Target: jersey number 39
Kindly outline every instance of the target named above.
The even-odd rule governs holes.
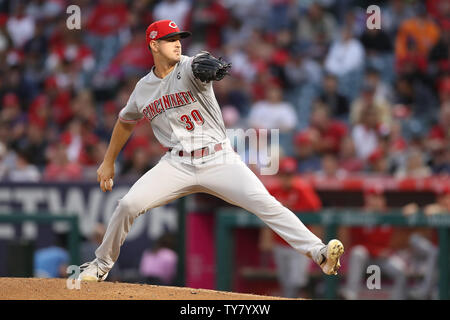
[[[200,113],[197,109],[195,109],[191,111],[190,116],[185,114],[181,116],[180,120],[186,124],[185,128],[187,129],[185,130],[192,131],[194,128],[194,124],[191,119],[192,118],[197,125],[203,125],[204,121],[204,119]]]

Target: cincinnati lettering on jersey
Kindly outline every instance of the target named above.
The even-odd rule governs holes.
[[[155,117],[169,109],[176,108],[187,105],[198,101],[196,99],[190,90],[184,92],[179,92],[171,94],[166,95],[160,98],[155,100],[149,104],[143,109],[143,113],[146,118],[151,122]]]

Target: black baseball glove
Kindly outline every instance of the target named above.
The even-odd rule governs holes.
[[[231,68],[231,64],[224,61],[221,57],[218,59],[213,56],[208,52],[203,52],[194,58],[192,64],[192,70],[195,77],[203,82],[208,82],[214,80],[218,81],[224,78],[228,74],[228,70]]]

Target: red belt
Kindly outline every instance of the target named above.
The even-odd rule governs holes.
[[[209,152],[209,148],[207,147],[203,147],[205,148],[198,149],[193,151],[189,153],[181,150],[181,151],[178,152],[178,155],[181,157],[189,155],[194,158],[201,158],[210,154]],[[215,152],[219,151],[223,149],[222,144],[223,143],[219,143],[215,145],[214,146],[214,150]],[[168,151],[171,152],[173,148],[169,148]]]

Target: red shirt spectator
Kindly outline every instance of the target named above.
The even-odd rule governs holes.
[[[32,101],[29,113],[30,121],[32,121],[41,127],[45,127],[47,125],[47,121],[51,117],[54,122],[61,127],[65,125],[73,116],[73,112],[70,106],[71,98],[70,92],[59,88],[55,77],[49,77],[45,82],[45,92],[40,94]]]
[[[61,134],[60,140],[65,146],[70,147],[75,145],[79,142],[78,152],[76,152],[75,161],[83,165],[95,165],[96,161],[93,153],[94,149],[99,142],[99,138],[95,134],[82,127],[80,132],[75,132],[72,130],[67,131]],[[78,142],[76,141],[79,136],[80,141]]]
[[[390,226],[376,226],[372,227],[356,227],[352,228],[351,232],[352,246],[361,245],[366,247],[372,257],[379,257],[387,249],[389,249],[393,232],[393,228]]]
[[[76,162],[70,162],[67,157],[66,147],[62,142],[49,150],[49,156],[50,162],[45,168],[43,176],[43,180],[48,181],[72,181],[81,179],[83,171],[81,165]]]
[[[53,70],[57,68],[64,61],[69,61],[71,65],[71,68],[80,71],[92,69],[95,63],[95,61],[92,52],[88,46],[76,43],[63,42],[53,46],[50,54],[48,58],[47,63],[48,67]]]
[[[197,33],[204,34],[204,39],[208,51],[213,51],[221,46],[221,39],[220,35],[229,18],[228,10],[218,2],[220,1],[212,0],[200,1],[194,2],[194,7],[187,20],[188,29],[192,29],[195,37]]]
[[[126,25],[127,20],[128,16],[128,10],[126,4],[115,1],[108,0],[104,0],[96,6],[89,19],[87,25],[88,30],[96,35],[101,36],[106,36],[110,35],[115,34],[122,28]]]
[[[42,129],[46,128],[48,124],[50,116],[50,102],[48,97],[44,94],[40,94],[33,100],[29,109],[28,114],[28,118],[30,122],[36,125]]]
[[[135,32],[131,41],[121,49],[121,50],[111,63],[111,68],[120,67],[131,67],[144,70],[149,70],[153,63],[153,57],[148,48],[146,44],[142,39],[144,35],[138,32]]]
[[[427,3],[427,11],[434,17],[441,27],[443,29],[448,28],[450,25],[450,4],[448,0],[427,0],[426,5]]]
[[[313,142],[316,151],[323,153],[330,152],[335,154],[339,153],[342,141],[347,133],[347,128],[345,124],[339,121],[330,118],[329,110],[326,106],[319,103],[315,105],[311,115],[311,126]]]
[[[310,184],[303,180],[297,176],[293,176],[297,170],[297,164],[295,158],[287,157],[280,161],[280,165],[279,169],[280,175],[280,180],[271,184],[268,188],[269,193],[272,195],[285,206],[294,212],[303,211],[316,211],[321,209],[322,205],[320,199]],[[279,244],[288,245],[281,237],[274,233],[274,241]]]
[[[351,246],[362,245],[367,249],[372,258],[375,258],[386,255],[390,250],[392,238],[394,231],[392,226],[382,226],[375,226],[353,227],[350,230]],[[383,188],[375,185],[370,187],[365,193],[365,211],[372,212],[370,211],[379,212],[383,212],[386,206]]]

